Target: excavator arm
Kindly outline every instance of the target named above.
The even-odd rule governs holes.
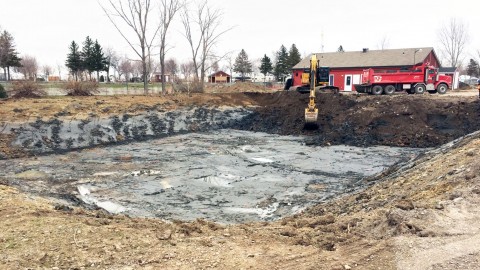
[[[318,113],[318,109],[316,105],[315,87],[317,83],[317,76],[318,61],[315,54],[313,54],[310,60],[309,79],[310,90],[309,101],[307,108],[305,110],[305,126],[308,128],[313,128],[318,127],[317,125]]]
[[[333,91],[334,94],[338,94],[340,88],[333,86],[329,85],[329,75],[330,75],[328,67],[320,67],[319,62],[315,54],[312,54],[310,61],[310,66],[308,70],[306,69],[302,75],[302,83],[303,85],[299,88],[296,89],[301,92],[300,90],[306,88],[308,85],[309,93],[309,102],[305,111],[305,129],[314,129],[318,128],[317,122],[319,109],[316,104],[316,91],[317,89],[322,91],[329,90]]]

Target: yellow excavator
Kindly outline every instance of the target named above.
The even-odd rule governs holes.
[[[335,91],[333,92],[338,94],[339,88],[334,86],[329,86],[329,67],[320,67],[316,55],[312,54],[310,61],[310,69],[305,69],[302,75],[302,84],[297,90],[301,92],[306,92],[303,90],[308,88],[310,93],[308,106],[305,110],[305,128],[309,129],[313,129],[318,128],[317,120],[318,118],[318,108],[316,104],[316,89],[325,90],[330,90]]]

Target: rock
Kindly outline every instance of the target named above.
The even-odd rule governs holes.
[[[54,207],[55,210],[59,211],[72,212],[73,210],[74,209],[66,205],[56,204]]]
[[[439,202],[435,205],[435,209],[439,210],[443,210],[444,208],[444,207],[443,203]]]
[[[423,231],[420,231],[416,234],[420,237],[435,237],[437,234],[435,232],[431,231],[427,231],[421,230]]]
[[[395,226],[400,224],[404,222],[405,220],[403,213],[399,210],[392,210],[388,212],[387,213],[386,215],[388,223],[391,226]]]
[[[475,156],[476,150],[477,149],[472,149],[474,148],[467,150],[466,155],[470,157]]]
[[[16,178],[19,178],[27,180],[34,180],[48,177],[48,176],[45,172],[32,170],[28,170],[23,172],[22,172],[15,175]]]
[[[450,200],[454,200],[462,196],[461,193],[457,192],[453,192],[455,193],[450,194],[449,198]]]
[[[335,222],[335,217],[331,214],[327,214],[327,215],[319,217],[316,218],[315,221],[311,222],[309,225],[309,227],[314,228],[320,225],[326,225],[331,224]]]
[[[400,209],[408,211],[409,210],[413,210],[415,208],[413,202],[409,200],[400,200],[395,204],[395,208],[396,207]]]
[[[475,173],[471,172],[469,174],[468,172],[465,176],[465,180],[470,180],[476,177]]]
[[[346,264],[345,266],[344,264],[344,269],[347,270],[352,269],[352,267]]]

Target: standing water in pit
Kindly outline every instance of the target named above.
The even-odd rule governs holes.
[[[414,149],[386,147],[382,146],[363,148],[346,146],[312,147],[302,144],[304,137],[281,136],[262,133],[255,133],[232,130],[223,130],[209,133],[195,133],[123,145],[72,152],[62,155],[52,155],[35,158],[0,161],[0,166],[5,169],[0,172],[0,176],[23,190],[50,197],[63,198],[75,197],[86,204],[104,208],[113,213],[123,213],[128,215],[187,220],[203,218],[223,223],[232,223],[265,220],[273,220],[296,213],[308,206],[346,193],[364,188],[366,184],[362,178],[376,174],[402,159],[410,159],[422,150]],[[27,181],[33,179],[39,174],[38,181]]]

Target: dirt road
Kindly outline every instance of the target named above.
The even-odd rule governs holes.
[[[363,191],[343,196],[332,201],[314,206],[296,215],[273,222],[250,223],[237,225],[223,225],[200,219],[193,222],[172,221],[166,222],[155,219],[134,218],[71,206],[24,193],[8,185],[10,179],[0,179],[0,269],[296,269],[476,269],[480,261],[480,212],[478,207],[480,200],[480,167],[478,162],[480,135],[476,133],[454,143],[441,145],[478,129],[478,97],[426,95],[420,97],[401,95],[379,97],[346,95],[337,96],[320,94],[321,128],[317,131],[305,131],[301,129],[305,96],[288,92],[278,92],[271,94],[243,93],[163,97],[96,97],[77,99],[64,98],[11,101],[0,101],[0,114],[5,117],[1,121],[28,121],[41,117],[47,119],[88,118],[91,111],[100,117],[128,114],[141,114],[150,110],[169,110],[181,106],[232,106],[247,107],[254,112],[238,124],[238,128],[289,135],[312,135],[304,144],[315,145],[331,144],[420,146],[436,147],[432,151],[411,162],[394,167],[373,178],[363,180],[377,183]],[[24,183],[42,180],[42,176],[28,171],[28,167],[18,162],[18,173],[22,173]],[[22,149],[11,148],[12,134],[2,136],[3,153],[20,153]]]

